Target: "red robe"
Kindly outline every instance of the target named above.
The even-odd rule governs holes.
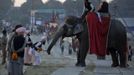
[[[98,56],[105,56],[107,52],[107,47],[106,49],[107,44],[106,46],[107,41],[107,37],[109,26],[110,21],[110,17],[101,17],[101,22],[100,22],[98,17],[96,13],[92,12],[89,12],[86,17],[88,27],[89,35],[89,42],[90,42],[89,46],[90,44],[89,48],[90,46],[89,52],[92,54],[96,54]]]

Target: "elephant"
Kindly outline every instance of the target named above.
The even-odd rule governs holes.
[[[108,34],[108,36],[107,49],[110,53],[112,58],[112,65],[110,66],[114,67],[121,66],[119,67],[124,67],[124,68],[128,66],[127,61],[128,48],[127,45],[128,47],[127,42],[127,32],[125,27],[122,22],[116,19],[111,19],[111,22]]]
[[[63,38],[68,37],[76,36],[78,38],[79,44],[79,49],[77,53],[77,61],[75,65],[78,66],[86,66],[85,60],[89,49],[89,43],[88,28],[86,22],[82,22],[78,17],[72,16],[68,16],[67,20],[66,18],[65,24],[61,27],[59,29],[56,33],[52,41],[48,47],[47,52],[49,55],[51,52],[52,47],[55,45],[55,44],[57,40],[61,37]],[[122,22],[116,19],[111,19],[111,23],[109,29],[107,39],[107,49],[110,53],[112,58],[112,65],[110,66],[115,67],[119,66],[122,67],[126,67],[128,66],[127,61],[127,56],[128,52],[127,45],[127,36],[126,34],[127,32],[125,27]],[[80,29],[76,28],[78,26],[76,25],[80,25],[78,27],[80,26]],[[118,58],[119,56],[119,60]]]
[[[85,61],[87,53],[88,53],[89,45],[88,30],[86,23],[81,21],[81,19],[77,17],[73,16],[68,16],[66,20],[64,25],[61,27],[59,29],[56,33],[55,36],[49,46],[48,45],[47,53],[50,54],[51,49],[59,38],[62,37],[62,38],[67,37],[76,36],[77,39],[78,37],[79,43],[79,49],[77,53],[77,63],[74,65],[78,66],[85,67],[86,65]]]

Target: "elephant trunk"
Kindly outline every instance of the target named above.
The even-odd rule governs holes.
[[[47,52],[50,56],[50,54],[51,50],[54,45],[55,45],[57,41],[64,33],[64,29],[62,28],[60,28],[60,29],[55,35],[52,41],[48,47]]]

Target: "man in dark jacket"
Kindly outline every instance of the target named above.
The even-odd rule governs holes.
[[[26,31],[26,28],[22,27],[21,25],[17,25],[9,37],[7,45],[8,57],[7,70],[8,68],[8,75],[23,75],[23,70],[24,56],[24,50],[26,46],[26,41],[24,35]]]

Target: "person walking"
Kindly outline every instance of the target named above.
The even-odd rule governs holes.
[[[128,61],[132,61],[132,57],[133,53],[132,48],[133,47],[129,46],[128,55]]]
[[[2,65],[6,63],[6,58],[7,52],[6,51],[7,39],[7,32],[5,28],[2,32],[3,36],[2,34],[1,42],[2,54],[2,64],[1,62]]]
[[[24,57],[24,64],[29,66],[32,65],[32,54],[29,53],[31,48],[32,48],[33,43],[32,42],[32,41],[30,37],[30,32],[27,32],[26,37],[26,41],[27,39],[26,45]]]
[[[73,44],[69,43],[68,52],[69,55],[72,55],[72,49],[73,51],[72,45]]]
[[[64,42],[65,44],[64,40],[61,40],[60,44],[61,52],[62,56],[64,53],[64,48],[65,50]]]

